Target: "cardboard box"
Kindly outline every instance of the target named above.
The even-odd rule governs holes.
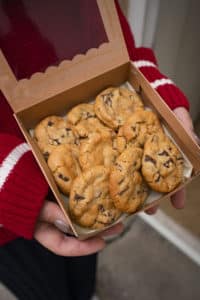
[[[75,105],[93,99],[100,92],[104,89],[110,86],[119,86],[126,82],[132,85],[133,89],[140,90],[145,105],[156,111],[161,120],[193,167],[192,176],[184,181],[184,183],[172,192],[160,197],[154,201],[145,205],[141,210],[144,210],[152,206],[157,202],[168,197],[187,184],[200,173],[200,148],[186,132],[179,121],[137,68],[130,62],[115,7],[114,1],[97,0],[97,6],[101,16],[108,41],[97,48],[88,50],[85,54],[77,55],[70,61],[63,60],[58,66],[49,66],[44,73],[36,73],[32,75],[30,79],[25,79],[17,80],[2,51],[0,53],[0,87],[14,111],[15,117],[26,139],[30,146],[37,161],[70,225],[74,233],[78,238],[83,239],[97,234],[98,230],[89,230],[80,228],[71,222],[67,210],[67,198],[62,196],[44,159],[37,145],[30,134],[30,129],[33,129],[37,123],[47,116],[52,115],[62,115]]]

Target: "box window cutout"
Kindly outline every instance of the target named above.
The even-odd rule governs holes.
[[[76,54],[85,54],[89,48],[97,48],[102,44],[108,42],[108,39],[104,27],[97,3],[95,0],[78,0],[68,1],[64,0],[56,1],[51,1],[45,0],[41,1],[29,0],[18,0],[12,1],[0,0],[0,47],[17,79],[29,78],[33,74],[37,72],[44,72],[48,66],[55,66],[64,60],[71,60]]]

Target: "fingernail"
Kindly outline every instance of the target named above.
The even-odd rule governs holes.
[[[61,231],[65,233],[69,233],[70,232],[70,228],[69,227],[64,221],[60,220],[55,220],[54,225]]]
[[[197,143],[200,145],[200,139],[194,132],[194,137]]]

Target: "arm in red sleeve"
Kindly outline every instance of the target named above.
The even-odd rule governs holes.
[[[8,230],[3,227],[1,227],[0,230],[0,246],[1,246],[17,238],[18,238],[18,236]]]
[[[48,190],[48,186],[27,144],[22,140],[13,135],[1,133],[0,136],[0,223],[4,226],[0,228],[0,245],[4,241],[10,240],[18,236],[30,239],[33,237],[34,230],[36,221]]]
[[[180,106],[184,107],[189,110],[189,103],[186,97],[182,91],[168,78],[159,71],[156,59],[152,49],[143,47],[137,48],[136,49],[134,39],[129,25],[125,17],[122,12],[120,6],[116,0],[116,6],[125,40],[130,58],[134,63],[136,67],[140,69],[140,70],[150,83],[154,89],[155,88],[162,98],[172,110]]]

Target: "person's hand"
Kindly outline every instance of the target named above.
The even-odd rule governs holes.
[[[183,126],[186,130],[191,136],[195,141],[197,143],[200,145],[200,140],[196,134],[195,135],[193,123],[190,115],[188,111],[183,107],[178,107],[173,111],[177,117],[181,122]],[[173,206],[177,209],[179,209],[184,208],[185,202],[185,190],[183,189],[181,189],[173,195],[172,196],[170,199]],[[145,213],[152,214],[156,213],[156,212],[159,206],[157,205],[154,206],[149,209],[145,211],[147,212]]]
[[[122,223],[119,223],[103,232],[96,237],[84,241],[80,241],[76,238],[72,236],[68,236],[64,233],[69,233],[70,229],[67,223],[66,224],[66,219],[58,204],[46,200],[39,216],[36,226],[34,237],[38,242],[51,251],[58,255],[65,256],[80,256],[92,254],[97,252],[101,250],[105,247],[105,242],[103,237],[110,235],[118,234],[122,232],[123,228]],[[61,230],[57,229],[60,228]]]

